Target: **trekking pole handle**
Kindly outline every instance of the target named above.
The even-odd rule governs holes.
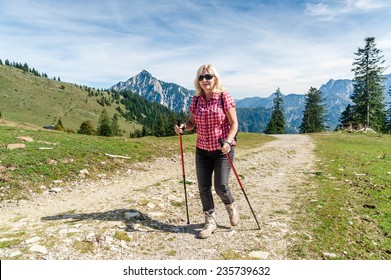
[[[185,132],[186,124],[185,125],[184,123],[182,128],[180,127],[181,125],[181,120],[178,120],[177,123],[178,128],[182,130],[183,131],[179,133],[182,134],[183,134],[184,130]]]
[[[224,142],[224,140],[223,139],[219,139],[219,142],[222,148],[226,142],[230,147],[232,147],[232,143],[229,141],[228,140]]]

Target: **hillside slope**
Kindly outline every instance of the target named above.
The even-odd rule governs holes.
[[[117,113],[116,106],[124,106],[116,103],[104,107],[97,102],[101,97],[110,97],[107,94],[96,91],[93,95],[89,93],[87,88],[72,84],[39,77],[10,66],[0,65],[0,110],[2,118],[11,121],[34,124],[40,127],[53,124],[60,118],[65,127],[77,131],[83,121],[90,120],[96,128],[103,108],[106,108],[110,117]],[[136,123],[127,122],[124,118],[120,117],[118,122],[126,134],[141,126]]]

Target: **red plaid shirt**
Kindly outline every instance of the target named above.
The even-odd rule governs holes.
[[[221,145],[219,141],[221,139],[225,140],[228,135],[230,127],[229,121],[226,115],[227,111],[236,106],[234,100],[230,94],[224,91],[223,96],[224,107],[222,106],[221,101],[220,93],[213,93],[210,100],[206,102],[204,95],[199,96],[194,96],[190,105],[190,112],[193,114],[197,129],[197,142],[196,146],[201,149],[209,151],[221,150]],[[236,145],[235,141],[233,141],[232,145]]]

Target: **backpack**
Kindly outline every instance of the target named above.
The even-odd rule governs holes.
[[[225,113],[225,109],[224,105],[223,94],[225,92],[221,92],[220,97],[222,108],[224,113]],[[195,109],[197,109],[197,107],[200,96],[197,96],[195,103]],[[238,132],[237,130],[235,137],[234,135],[234,141],[237,142],[237,138]]]

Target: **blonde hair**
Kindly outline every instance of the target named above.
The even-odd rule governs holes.
[[[221,80],[219,75],[216,69],[213,65],[209,64],[203,64],[198,70],[195,78],[194,83],[196,90],[196,96],[198,96],[202,95],[203,91],[199,83],[199,82],[198,78],[205,69],[207,73],[212,74],[215,76],[216,82],[213,91],[220,92],[224,91],[224,89],[221,83]]]

